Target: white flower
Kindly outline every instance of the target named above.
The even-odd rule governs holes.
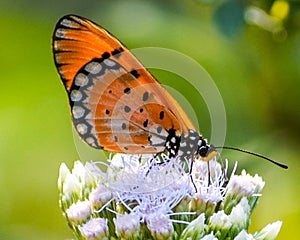
[[[169,159],[164,155],[162,153],[161,157],[164,158],[165,163],[157,164],[156,163],[158,160],[156,156],[150,155],[135,155],[121,154],[117,154],[112,157],[111,164],[107,171],[107,180],[109,185],[111,189],[115,189],[117,191],[128,191],[133,193],[148,192],[159,190],[171,185],[176,184],[176,182],[180,182],[181,178],[182,177],[187,175],[183,167],[184,167],[182,163],[175,159]]]
[[[76,177],[77,177],[82,185],[82,186],[89,187],[93,186],[95,183],[93,176],[90,173],[87,169],[80,161],[76,161],[74,164],[74,169],[73,167],[72,174]]]
[[[191,176],[192,174],[192,180],[194,183],[197,192],[195,192],[193,197],[196,199],[201,198],[205,202],[216,203],[223,200],[224,193],[226,188],[224,186],[226,181],[227,167],[227,160],[226,162],[226,166],[224,170],[221,165],[217,162],[215,158],[207,162],[202,161],[199,157],[194,160]],[[209,166],[209,171],[208,169]]]
[[[91,214],[91,210],[89,201],[79,201],[77,202],[72,204],[66,211],[67,216],[70,221],[75,222],[82,222],[86,220]]]
[[[81,180],[82,178],[83,180],[86,170],[83,164],[79,161],[75,161],[74,164],[73,171],[72,169],[72,174],[73,174]]]
[[[247,233],[246,230],[243,229],[234,239],[235,240],[255,240],[252,235]]]
[[[147,224],[147,226],[150,231],[153,238],[156,239],[169,239],[174,231],[172,223],[169,217],[165,215],[153,215],[148,219]]]
[[[280,221],[276,221],[275,223],[269,224],[265,227],[258,233],[256,233],[254,234],[254,238],[257,240],[274,240],[277,236],[278,235],[282,225],[282,222]]]
[[[250,197],[256,194],[260,194],[264,186],[265,182],[256,174],[253,178],[251,175],[247,174],[245,170],[243,170],[240,175],[235,175],[230,178],[227,188],[227,191],[226,195],[237,195],[243,197],[243,196],[248,197]]]
[[[108,233],[109,232],[108,230],[107,219],[99,218],[93,218],[86,223],[80,226],[79,225],[79,230],[84,239],[89,240],[96,240],[107,239]]]
[[[87,163],[85,166],[78,162],[74,163],[74,168],[71,174],[65,164],[61,164],[58,185],[60,192],[60,205],[69,224],[78,239],[85,239],[92,240],[113,238],[118,239],[148,239],[152,237],[156,239],[177,239],[188,240],[193,239],[212,240],[223,239],[246,240],[261,239],[272,240],[277,236],[282,223],[278,222],[268,225],[261,231],[252,235],[247,233],[251,213],[255,206],[264,186],[262,179],[256,175],[252,177],[243,170],[241,176],[231,176],[227,188],[227,160],[224,167],[214,159],[208,162],[204,162],[199,158],[195,159],[191,172],[187,172],[187,163],[175,158],[169,159],[165,154],[155,155],[139,155],[117,154],[110,161],[110,165],[103,163]],[[106,171],[101,170],[103,166],[107,167]]]
[[[189,185],[189,178],[187,173],[185,172],[183,164],[175,159],[159,164],[157,164],[158,159],[152,155],[147,157],[145,156],[141,157],[136,155],[116,154],[111,161],[111,165],[107,172],[107,183],[108,187],[112,192],[116,199],[126,205],[127,209],[135,214],[139,215],[142,220],[147,220],[151,214],[168,214],[180,201],[183,197],[187,196],[187,192],[190,190]],[[127,202],[135,202],[139,203],[133,208],[125,204]],[[161,156],[165,159],[165,154]]]
[[[59,191],[61,191],[67,176],[70,174],[71,174],[69,169],[68,168],[65,163],[63,163],[60,165],[59,172],[58,185]]]
[[[215,237],[213,233],[211,233],[207,235],[200,239],[201,240],[217,240],[219,239]]]
[[[231,212],[232,207],[239,203],[239,202],[243,197],[247,197],[248,203],[250,207],[250,211],[251,213],[257,204],[258,197],[262,196],[261,195],[261,192],[265,184],[261,177],[260,177],[256,174],[253,178],[251,175],[247,174],[245,170],[243,170],[241,174],[242,175],[235,175],[230,178],[227,188],[227,191],[225,195],[225,198],[222,204],[224,209],[227,211],[225,212]]]
[[[140,221],[139,216],[132,214],[125,214],[123,215],[118,215],[116,216],[118,217],[113,219],[115,226],[117,236],[123,239],[128,239],[133,238],[138,236],[140,228]]]
[[[190,222],[187,226],[183,231],[180,237],[182,237],[179,239],[199,239],[205,235],[205,228],[208,226],[204,223],[205,221],[205,215],[206,214],[202,213],[197,218]]]
[[[214,229],[228,229],[230,228],[232,224],[231,225],[231,220],[228,215],[225,214],[223,210],[222,210],[215,213],[209,218],[209,226],[210,226]]]
[[[248,224],[249,224],[250,208],[248,201],[246,197],[243,197],[241,201],[234,207],[233,208],[229,216],[229,218],[234,227],[238,228],[239,229],[243,229],[247,228]]]
[[[105,186],[100,184],[97,188],[92,190],[92,191],[89,195],[89,199],[91,206],[95,209],[99,210],[99,208],[100,208],[112,199],[112,194],[110,190]]]
[[[72,174],[67,174],[64,182],[62,191],[64,195],[69,196],[70,194],[70,196],[74,194],[75,195],[80,196],[82,188],[81,184],[78,178]]]

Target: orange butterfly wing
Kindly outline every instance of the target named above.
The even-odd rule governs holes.
[[[182,133],[188,134],[189,129],[196,129],[180,106],[173,98],[129,51],[114,37],[103,28],[88,20],[74,15],[67,15],[60,19],[56,26],[53,37],[53,50],[55,62],[59,73],[69,94],[72,111],[74,125],[82,139],[95,148],[103,148],[110,151],[132,153],[155,153],[164,151],[166,139],[172,134],[180,137]]]

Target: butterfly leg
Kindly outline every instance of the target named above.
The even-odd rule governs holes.
[[[195,161],[191,160],[190,165],[189,171],[189,175],[191,180],[192,185],[193,184],[195,191],[196,194],[197,192],[197,188],[193,179],[192,173],[193,163]]]
[[[208,185],[209,187],[211,185],[211,181],[210,176],[211,178],[210,170],[209,161],[207,161],[208,177]]]

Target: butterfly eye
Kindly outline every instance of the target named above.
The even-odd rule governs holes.
[[[206,146],[201,146],[198,151],[198,154],[202,157],[200,158],[204,161],[208,161],[212,159],[216,156],[217,156],[218,152],[216,150],[213,145],[204,145]]]

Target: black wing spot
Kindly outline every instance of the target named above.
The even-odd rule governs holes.
[[[105,112],[107,115],[111,112],[107,109],[106,108]]]
[[[129,106],[125,106],[124,109],[125,112],[127,113],[131,111],[131,108]]]
[[[103,60],[104,59],[108,59],[110,56],[111,55],[107,52],[104,52],[102,55]]]
[[[149,96],[149,92],[146,91],[143,95],[142,99],[144,102],[148,100]]]
[[[137,78],[141,75],[136,71],[138,70],[133,69],[133,70],[129,72],[136,78]]]
[[[143,109],[143,108],[140,108],[139,112],[140,111],[141,114],[144,110]]]
[[[160,120],[163,120],[164,116],[164,111],[161,111],[159,115]]]
[[[124,147],[124,150],[128,150],[128,147]]]
[[[118,137],[116,136],[114,136],[114,141],[117,142],[118,142]]]
[[[122,123],[121,129],[122,128],[124,131],[126,128],[126,123]]]
[[[120,47],[119,49],[115,49],[111,52],[112,56],[116,57],[114,58],[119,58],[121,56],[121,52],[124,51],[123,48]]]
[[[111,94],[112,92],[112,90],[107,91]]]
[[[143,122],[143,126],[146,128],[148,125],[148,119]]]
[[[125,88],[124,91],[125,94],[129,94],[131,90],[130,88]]]

